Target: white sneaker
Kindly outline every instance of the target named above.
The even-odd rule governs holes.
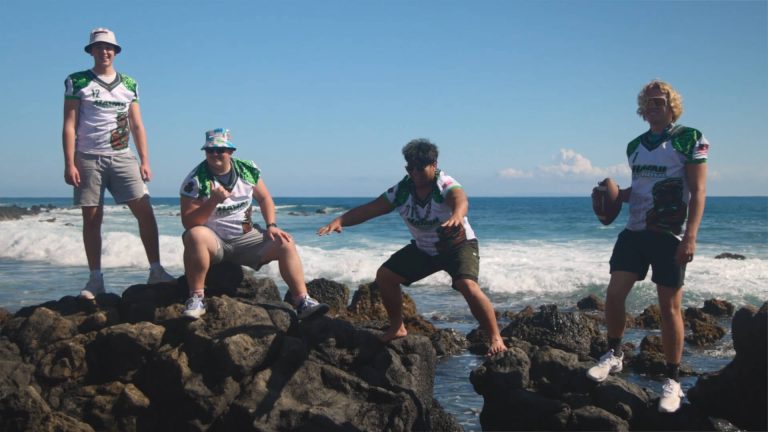
[[[185,309],[183,313],[184,316],[193,319],[197,319],[206,313],[206,308],[203,296],[198,296],[193,294],[185,303]]]
[[[105,291],[104,287],[103,274],[96,277],[90,277],[83,290],[80,291],[80,297],[89,300],[94,300],[96,295],[104,293]]]
[[[167,273],[163,267],[160,267],[156,269],[150,269],[149,276],[146,284],[153,284],[167,282],[171,282],[177,279],[171,275]]]
[[[300,302],[296,309],[299,320],[303,320],[315,316],[320,316],[325,314],[329,310],[329,306],[323,303],[319,303],[319,302],[308,295],[306,295]]]
[[[681,403],[681,399],[684,395],[679,383],[677,381],[668,378],[665,382],[662,389],[662,395],[659,401],[658,411],[664,413],[675,413],[680,407]]]
[[[610,350],[600,358],[598,364],[590,368],[587,372],[587,376],[592,380],[598,382],[602,382],[612,373],[617,373],[623,370],[623,352],[620,357],[614,356],[614,351]]]

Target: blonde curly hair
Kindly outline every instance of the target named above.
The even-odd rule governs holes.
[[[657,88],[665,94],[668,100],[668,104],[673,115],[672,122],[676,122],[683,113],[683,108],[682,97],[669,83],[656,79],[654,79],[643,87],[637,98],[638,107],[636,113],[641,117],[645,119],[645,108],[648,98],[646,95],[648,91],[654,88]]]

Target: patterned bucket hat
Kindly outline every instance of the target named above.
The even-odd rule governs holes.
[[[231,133],[229,129],[219,128],[210,130],[205,133],[206,137],[205,144],[200,150],[205,150],[211,148],[222,148],[235,150],[236,149],[235,145],[231,141]]]

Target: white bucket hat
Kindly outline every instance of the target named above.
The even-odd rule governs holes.
[[[85,52],[90,53],[90,49],[93,44],[100,42],[108,43],[114,46],[116,54],[121,52],[121,48],[118,44],[116,40],[115,34],[111,30],[104,28],[96,28],[91,31],[88,45],[84,47]]]
[[[200,150],[205,150],[211,148],[236,149],[235,145],[231,142],[231,133],[229,129],[221,128],[210,130],[205,133],[206,139],[205,144]]]

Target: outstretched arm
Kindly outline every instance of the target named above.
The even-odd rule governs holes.
[[[321,236],[334,232],[342,233],[342,228],[346,226],[351,226],[359,224],[371,219],[385,214],[391,212],[394,208],[388,200],[382,195],[366,204],[353,208],[342,215],[336,218],[327,225],[320,228],[316,233]]]
[[[468,200],[463,188],[457,187],[450,190],[446,197],[446,203],[452,210],[451,217],[441,224],[442,227],[462,226],[464,218],[467,214],[468,210]]]

